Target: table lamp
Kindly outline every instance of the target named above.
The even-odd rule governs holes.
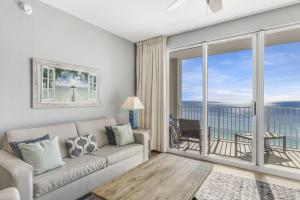
[[[144,109],[144,106],[140,100],[139,97],[128,97],[124,103],[123,102],[122,108],[124,109],[128,109],[129,111],[129,121],[133,129],[138,127],[137,124],[138,123],[137,118],[137,110],[141,110]]]

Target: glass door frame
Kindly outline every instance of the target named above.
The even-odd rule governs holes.
[[[202,159],[208,159],[213,161],[218,160],[225,164],[235,163],[237,165],[253,166],[257,164],[256,161],[257,154],[256,149],[256,135],[257,125],[252,125],[253,133],[254,136],[252,142],[252,162],[248,163],[241,161],[232,160],[228,159],[211,157],[207,154],[208,146],[208,111],[208,52],[208,48],[210,44],[223,43],[227,41],[232,41],[247,38],[251,39],[252,47],[252,68],[253,72],[252,83],[252,94],[253,104],[256,104],[257,92],[256,75],[257,77],[257,67],[258,69],[256,54],[257,56],[257,32],[253,33],[243,34],[242,35],[213,40],[208,42],[204,42],[196,44],[172,49],[168,50],[167,55],[169,62],[170,53],[178,51],[202,46],[202,91],[200,91],[202,94],[202,116],[201,127],[203,127],[202,133],[203,137],[202,144],[202,149],[201,154],[192,154],[173,149],[168,146],[168,152],[176,153],[181,155],[194,157]],[[169,84],[169,64],[167,67],[167,84]],[[167,85],[167,98],[169,98],[169,85]],[[256,107],[252,107],[252,112],[256,111]],[[169,116],[169,105],[167,106],[168,112],[167,116]],[[169,102],[169,99],[166,100]],[[166,143],[169,144],[169,141]]]
[[[258,109],[260,118],[259,123],[259,131],[260,133],[264,133],[265,124],[264,123],[264,111],[265,107],[264,103],[265,103],[264,99],[265,95],[264,90],[265,84],[264,79],[265,75],[264,64],[265,60],[264,58],[265,56],[266,40],[268,34],[272,34],[300,28],[300,22],[298,23],[288,24],[259,31],[258,34],[259,34],[258,41],[259,48],[257,49],[260,51],[258,56],[258,61],[261,67],[258,69],[260,70],[258,74],[259,76],[258,80],[258,84],[261,85],[260,91],[259,92],[258,90],[261,103],[258,105]],[[279,167],[282,169],[277,169],[273,167],[269,163],[265,163],[264,156],[264,143],[263,134],[260,134],[259,137],[260,143],[259,141],[258,148],[259,148],[258,157],[257,162],[258,160],[258,166],[260,166],[266,169],[268,169],[275,172],[278,171],[278,174],[287,177],[295,179],[300,180],[300,169],[298,169],[299,172],[294,173],[290,171],[290,172],[283,167]],[[295,174],[292,177],[291,174]]]
[[[202,154],[192,154],[180,151],[181,150],[171,149],[169,145],[169,135],[167,135],[167,152],[185,156],[195,158],[201,160],[222,164],[254,171],[264,173],[280,176],[293,179],[300,180],[300,171],[296,173],[282,169],[275,169],[264,165],[264,98],[264,59],[265,37],[265,32],[271,30],[278,31],[300,27],[300,23],[295,23],[278,27],[274,27],[264,30],[255,31],[248,33],[226,37],[209,41],[205,41],[200,43],[173,48],[167,50],[167,72],[165,77],[167,80],[167,110],[166,108],[167,113],[166,117],[168,117],[169,111],[169,59],[171,51],[172,52],[202,46],[203,51],[202,58],[203,63],[202,70],[202,93],[203,109],[202,116],[204,128],[203,132],[204,136],[202,147]],[[208,106],[207,108],[208,100],[208,75],[208,51],[208,45],[217,42],[234,40],[245,37],[252,35],[253,69],[253,95],[254,105],[252,110],[255,112],[255,122],[253,125],[256,129],[256,139],[253,140],[252,144],[254,148],[252,148],[252,163],[238,162],[240,161],[211,157],[207,155],[207,137],[208,129],[207,125],[208,117]],[[169,134],[168,129],[164,132]],[[169,118],[164,121],[169,122]]]
[[[242,39],[249,39],[251,40],[252,62],[252,94],[251,109],[250,107],[251,113],[252,123],[251,123],[253,138],[251,144],[251,162],[249,163],[241,161],[238,161],[234,160],[234,162],[241,163],[249,164],[252,165],[256,165],[256,160],[257,154],[256,150],[257,140],[257,131],[256,116],[257,88],[257,70],[258,66],[257,57],[257,34],[255,33],[251,33],[247,34],[243,34],[238,36],[234,36],[223,39],[214,40],[210,42],[205,43],[206,47],[206,59],[202,59],[207,61],[202,65],[207,69],[205,69],[206,73],[205,81],[207,82],[206,85],[205,89],[206,89],[205,95],[207,103],[208,103],[208,58],[209,54],[208,53],[208,49],[209,45],[220,44],[233,41],[238,41]],[[208,120],[206,120],[206,133],[208,133]],[[206,103],[205,109],[207,110],[206,117],[208,117],[208,106]],[[205,134],[206,139],[207,138],[207,134]],[[223,158],[218,158],[224,160],[226,160]]]
[[[205,99],[204,101],[205,88],[207,88],[205,84],[204,74],[205,70],[203,65],[206,61],[205,51],[205,42],[203,43],[199,43],[176,48],[167,50],[167,67],[166,74],[165,78],[166,78],[167,89],[166,93],[167,93],[166,97],[167,106],[166,104],[167,116],[167,124],[169,124],[169,117],[170,113],[169,109],[170,87],[169,85],[170,81],[169,73],[170,75],[170,54],[173,52],[185,50],[195,48],[202,47],[202,91],[198,91],[202,93],[202,100],[204,103]],[[173,153],[185,156],[193,157],[199,159],[198,155],[199,156],[203,155],[204,150],[208,147],[203,147],[204,143],[204,141],[202,141],[201,145],[202,147],[201,154],[195,155],[197,154],[192,154],[180,151],[180,150],[170,148],[169,133],[168,126],[166,126],[167,130],[164,131],[169,135],[166,136],[167,152]],[[205,118],[207,119],[206,115],[203,113],[207,112],[205,108],[204,104],[202,104],[203,110],[202,108],[201,116],[202,120],[200,125],[203,127]],[[180,98],[182,97],[182,85],[178,85],[182,83],[182,74],[181,74],[176,77],[179,78],[180,76],[180,80],[177,86],[177,89],[180,89],[180,97],[177,98]],[[180,63],[180,69],[182,69],[182,65]],[[203,139],[206,140],[206,138]],[[181,103],[181,99],[180,100]]]

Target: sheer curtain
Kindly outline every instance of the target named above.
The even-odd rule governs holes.
[[[151,143],[151,149],[163,152],[167,150],[167,144],[166,128],[167,124],[166,109],[166,103],[167,99],[166,97],[167,77],[166,79],[167,65],[166,36],[159,37],[140,42],[137,43],[136,62],[137,66],[136,70],[137,82],[137,95],[141,100],[144,104],[145,108],[144,110],[140,112],[139,121],[139,126],[151,129],[151,137],[150,135]]]

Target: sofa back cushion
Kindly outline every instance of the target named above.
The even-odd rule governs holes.
[[[63,158],[68,157],[68,152],[66,146],[66,142],[65,140],[69,138],[77,137],[78,135],[75,124],[73,123],[64,123],[66,124],[61,124],[49,126],[35,128],[23,129],[7,131],[5,134],[5,139],[4,143],[5,143],[4,147],[7,151],[12,153],[12,149],[10,147],[8,143],[11,142],[16,142],[26,140],[34,139],[49,134],[51,140],[53,137],[58,136],[59,140],[59,145],[61,154]]]
[[[99,147],[101,147],[109,144],[108,142],[108,138],[107,138],[105,126],[111,126],[116,125],[116,123],[115,119],[111,118],[102,118],[100,119],[87,121],[83,121],[75,122],[77,129],[79,135],[82,136],[89,134],[93,134],[96,138],[97,143]]]

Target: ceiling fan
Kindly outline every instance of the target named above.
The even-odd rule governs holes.
[[[222,8],[222,0],[206,0],[206,2],[208,6],[213,13],[215,13],[221,10]],[[176,0],[172,2],[167,8],[167,10],[173,10],[179,7],[188,1],[189,0]]]

